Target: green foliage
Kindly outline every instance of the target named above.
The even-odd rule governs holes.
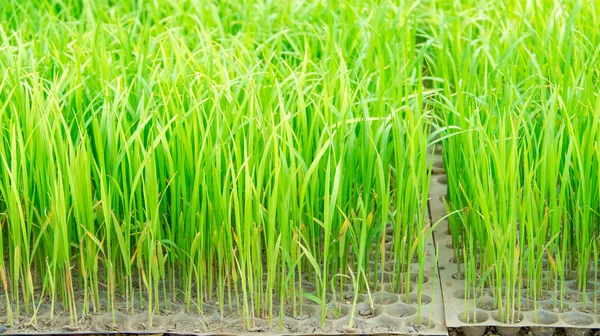
[[[35,315],[41,303],[64,307],[74,323],[82,312],[115,311],[115,301],[125,301],[127,311],[144,310],[150,319],[175,301],[202,314],[203,302],[218,302],[221,310],[236,307],[248,329],[256,316],[272,321],[284,304],[299,312],[305,299],[320,304],[325,321],[328,293],[342,293],[348,284],[356,292],[378,289],[387,278],[396,293],[416,291],[419,304],[423,286],[426,245],[433,228],[426,215],[431,170],[427,158],[429,146],[440,140],[448,177],[447,202],[458,276],[464,278],[467,299],[489,287],[503,321],[514,322],[524,304],[551,292],[557,304],[563,304],[568,282],[583,293],[598,278],[600,223],[600,79],[600,23],[597,2],[576,0],[441,1],[365,0],[238,1],[6,0],[0,13],[0,269],[1,290],[9,321],[22,314]],[[583,307],[598,312],[597,301],[584,294]],[[83,292],[83,311],[77,309],[79,292]]]
[[[14,314],[31,313],[43,301],[68,307],[73,321],[77,321],[75,291],[83,289],[83,314],[105,310],[114,313],[115,301],[126,300],[127,310],[144,309],[150,319],[173,301],[185,302],[190,310],[202,310],[202,302],[217,300],[221,308],[237,306],[248,328],[254,316],[272,319],[276,303],[287,303],[300,310],[305,296],[320,301],[325,319],[327,290],[341,291],[350,280],[346,275],[357,274],[353,285],[361,289],[381,286],[384,262],[395,258],[393,285],[398,292],[411,291],[410,272],[423,271],[425,242],[430,233],[426,216],[429,179],[426,156],[432,116],[426,103],[435,92],[424,88],[421,75],[429,43],[417,43],[416,6],[377,1],[158,1],[6,1],[0,17],[0,70],[5,74],[0,85],[0,158],[0,266],[6,299],[15,306]],[[386,256],[378,245],[384,243],[387,223],[393,225],[393,255]],[[304,293],[305,282],[317,284],[315,293]],[[419,270],[405,260],[418,259]],[[422,276],[415,283],[421,293]]]
[[[448,206],[450,210],[460,210],[460,214],[451,218],[450,223],[457,260],[464,261],[456,271],[466,279],[465,287],[472,297],[485,288],[491,289],[502,320],[513,323],[522,308],[537,309],[537,301],[546,293],[552,294],[556,303],[562,305],[568,280],[577,280],[574,289],[586,292],[589,280],[596,281],[598,268],[597,255],[600,233],[599,151],[600,89],[598,60],[600,41],[597,3],[587,1],[511,1],[482,3],[462,1],[445,4],[429,29],[435,41],[432,71],[442,78],[433,84],[443,92],[436,104],[436,119],[446,130],[444,158],[448,173]],[[597,303],[584,294],[583,306],[597,312]],[[528,307],[524,299],[532,300],[534,307]]]

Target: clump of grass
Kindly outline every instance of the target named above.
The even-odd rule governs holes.
[[[426,242],[432,231],[426,216],[429,174],[426,160],[432,114],[427,103],[434,91],[424,89],[421,72],[430,44],[417,41],[416,6],[408,8],[391,3],[306,1],[301,7],[292,2],[209,2],[201,6],[180,0],[161,6],[123,1],[72,2],[47,0],[40,3],[8,1],[0,16],[0,68],[5,75],[0,84],[0,273],[10,320],[22,314],[35,314],[41,303],[51,303],[51,318],[60,302],[76,324],[80,314],[103,311],[115,312],[115,304],[125,302],[127,312],[146,311],[151,327],[153,316],[177,301],[202,314],[203,302],[216,302],[222,311],[236,307],[248,329],[256,318],[266,318],[272,326],[276,304],[301,311],[305,297],[319,303],[325,320],[330,279],[336,292],[342,289],[352,274],[352,285],[363,291],[384,281],[374,276],[390,258],[395,260],[393,286],[398,292],[423,291]],[[393,256],[385,257],[386,225],[393,227]],[[83,312],[76,311],[76,290],[83,289]],[[303,289],[306,280],[316,285],[314,293]],[[403,262],[417,258],[418,266]],[[411,284],[411,272],[419,275]]]
[[[577,280],[577,290],[586,291],[590,274],[597,273],[598,263],[594,254],[598,249],[600,226],[597,169],[599,158],[595,143],[600,135],[596,121],[598,116],[598,81],[594,80],[598,70],[598,23],[593,15],[595,4],[572,1],[561,3],[542,1],[535,8],[518,1],[489,3],[485,7],[465,0],[442,6],[434,17],[429,30],[435,45],[431,72],[441,79],[433,84],[443,92],[436,104],[438,123],[445,126],[444,159],[448,174],[448,208],[459,213],[449,219],[459,276],[465,278],[465,291],[470,299],[486,287],[491,287],[502,321],[514,323],[521,308],[521,297],[534,300],[534,311],[545,292],[551,292],[557,304],[563,305],[567,280]]]

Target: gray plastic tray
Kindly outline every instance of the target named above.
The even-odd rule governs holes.
[[[33,322],[30,317],[22,316],[13,327],[7,329],[5,334],[20,334],[109,333],[113,332],[147,334],[218,335],[252,335],[261,334],[284,335],[304,335],[313,334],[334,335],[346,333],[361,334],[399,334],[448,335],[444,317],[443,301],[439,278],[435,276],[435,254],[433,238],[426,243],[425,281],[423,285],[422,298],[421,323],[417,324],[417,304],[409,298],[416,295],[414,285],[407,301],[407,295],[392,293],[389,283],[395,275],[385,270],[393,266],[392,240],[386,243],[387,261],[382,274],[388,283],[372,289],[371,295],[374,301],[375,312],[364,314],[370,310],[367,292],[360,292],[353,327],[348,329],[352,301],[347,298],[328,296],[328,306],[336,306],[339,313],[327,317],[324,328],[320,326],[321,307],[308,299],[304,299],[302,315],[294,316],[287,312],[283,318],[282,329],[279,329],[278,309],[274,310],[273,326],[269,327],[268,319],[254,317],[252,330],[246,329],[235,309],[221,316],[215,303],[204,304],[204,315],[186,312],[184,304],[173,304],[169,309],[153,317],[154,323],[152,327],[147,326],[147,313],[142,310],[133,315],[115,311],[116,326],[112,326],[112,315],[108,313],[101,313],[85,316],[76,328],[69,327],[68,312],[58,308],[54,321],[46,313],[39,315],[37,322]],[[343,296],[354,295],[352,289],[348,285]],[[6,324],[6,316],[0,316],[0,325]],[[417,271],[419,265],[413,264],[411,270]],[[312,285],[308,284],[304,290],[308,290]],[[388,232],[392,233],[392,228],[388,226]]]

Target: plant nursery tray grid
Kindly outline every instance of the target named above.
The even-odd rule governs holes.
[[[570,308],[557,312],[552,310],[553,301],[551,298],[537,302],[539,309],[535,312],[528,309],[522,310],[518,323],[509,324],[498,321],[498,309],[493,309],[493,298],[488,291],[478,297],[478,307],[473,315],[473,300],[468,300],[465,305],[464,294],[465,282],[456,277],[456,267],[452,245],[452,238],[448,230],[448,222],[445,218],[436,228],[434,232],[434,238],[439,250],[440,259],[438,261],[445,313],[446,325],[450,328],[495,326],[500,328],[504,334],[512,334],[507,328],[512,328],[514,332],[522,327],[530,327],[535,334],[552,333],[553,328],[582,329],[593,329],[600,328],[600,315],[587,312],[584,310],[581,302],[573,302],[566,300],[565,307]],[[447,178],[445,174],[432,175],[429,203],[430,214],[434,222],[443,217],[447,214],[443,199],[447,190]],[[460,320],[466,309],[474,316],[475,322],[467,323]],[[576,297],[577,292],[568,285],[567,293],[568,297]],[[435,160],[438,167],[443,166],[441,155],[436,155]],[[592,292],[586,295],[594,296]]]
[[[328,295],[328,314],[324,326],[321,326],[321,307],[305,297],[302,313],[294,315],[284,307],[284,317],[279,325],[279,305],[274,306],[272,325],[266,318],[253,317],[251,330],[246,328],[238,310],[225,308],[221,313],[216,302],[204,303],[202,315],[196,312],[187,312],[184,303],[171,303],[168,310],[163,309],[160,315],[153,315],[153,327],[148,326],[148,313],[142,310],[132,314],[123,312],[123,307],[114,313],[114,325],[112,313],[107,312],[84,315],[76,327],[70,327],[68,312],[58,308],[53,319],[48,316],[49,305],[41,303],[36,323],[29,316],[22,316],[13,327],[7,329],[3,335],[78,334],[114,334],[129,333],[139,335],[171,334],[176,335],[253,335],[262,334],[285,335],[310,335],[367,334],[371,335],[386,334],[447,335],[439,276],[436,271],[434,242],[431,236],[426,243],[426,257],[422,293],[421,324],[418,320],[415,285],[408,295],[392,293],[391,284],[394,274],[384,270],[392,267],[395,261],[392,251],[394,245],[390,242],[386,243],[386,263],[382,275],[386,281],[370,291],[375,310],[371,311],[367,291],[359,291],[355,310],[353,327],[349,327],[350,316],[354,292],[350,286],[344,288],[344,297]],[[0,315],[0,325],[7,324]],[[392,234],[392,229],[389,225],[385,231]],[[410,268],[416,270],[419,264],[415,264]],[[305,287],[310,288],[311,284],[305,281]],[[416,273],[411,275],[411,279],[416,279]],[[335,307],[336,314],[329,313]],[[5,308],[0,303],[0,312]]]

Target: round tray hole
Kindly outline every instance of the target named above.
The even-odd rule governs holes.
[[[389,283],[384,285],[384,290],[389,293],[396,294],[403,294],[405,291],[406,287],[402,284],[397,284]],[[411,292],[415,290],[415,286],[411,286]]]
[[[442,169],[443,171],[444,167],[444,164],[442,160],[438,160],[440,161],[436,161],[433,163],[433,167],[437,169]]]
[[[558,317],[556,314],[549,312],[541,310],[539,310],[533,314],[533,317],[534,323],[546,325],[549,325],[554,324],[558,322]]]
[[[448,180],[447,175],[442,175],[437,179],[438,183],[445,185],[449,184],[448,183]]]
[[[463,300],[466,299],[473,299],[478,298],[476,299],[482,298],[483,294],[481,290],[472,289],[469,291],[468,298],[465,290],[461,290],[454,291],[453,295],[455,298]]]
[[[355,310],[355,316],[359,317],[363,319],[371,319],[376,317],[380,315],[384,312],[384,310],[381,306],[375,305],[371,308],[369,304],[365,302],[365,303],[358,305],[357,306]]]
[[[335,320],[343,318],[349,315],[350,311],[350,307],[347,305],[343,305],[329,304],[327,307],[326,318],[329,320]]]
[[[564,300],[571,302],[578,303],[582,303],[583,301],[583,295],[580,293],[566,293],[563,297]]]
[[[511,312],[508,317],[504,315],[500,316],[499,312],[497,311],[496,311],[492,313],[492,319],[493,319],[498,322],[503,323],[514,324],[523,321],[523,314],[515,311]]]
[[[396,257],[394,253],[390,251],[385,251],[385,260],[387,261],[391,261],[395,259]]]
[[[411,293],[407,295],[402,295],[402,299],[401,297],[402,302],[409,304],[418,304],[418,297],[417,293]],[[426,305],[432,302],[432,298],[424,294],[421,294],[421,305]]]
[[[373,302],[376,304],[381,305],[388,305],[396,303],[399,300],[397,295],[392,294],[384,292],[379,292],[381,293],[376,293],[372,295]]]
[[[484,335],[486,330],[486,326],[464,326],[460,328],[460,329],[464,335],[465,336],[482,336]]]
[[[370,333],[384,333],[388,334],[396,332],[400,329],[400,323],[395,319],[391,317],[387,316],[379,316],[376,321],[376,325],[372,327],[373,328],[367,332]]]
[[[396,264],[392,261],[386,261],[384,264],[384,270],[387,272],[391,272],[393,273],[395,265]]]
[[[416,284],[417,284],[418,280],[418,273],[411,273],[410,278],[411,283]],[[427,276],[423,275],[423,283],[425,283],[429,282],[429,278]]]
[[[585,291],[589,293],[593,292],[595,291],[597,286],[593,282],[589,282],[586,284],[586,288]],[[578,283],[575,280],[568,285],[568,288],[574,291],[580,291]]]
[[[519,309],[523,312],[528,312],[534,310],[534,301],[526,299],[522,299],[521,302],[521,309]]]
[[[540,302],[541,301],[547,301],[552,299],[553,297],[552,293],[548,291],[544,290],[535,297],[536,301]],[[520,293],[522,293],[521,297],[525,299],[529,299],[533,300],[534,299],[534,295],[526,290],[524,290]]]
[[[517,336],[519,335],[521,331],[521,327],[511,327],[501,326],[497,326],[496,329],[497,333],[503,336]]]
[[[384,307],[384,311],[389,315],[395,317],[406,317],[414,315],[417,313],[417,309],[413,307],[404,305],[402,304],[398,304],[390,306]]]
[[[350,304],[352,304],[354,301],[355,294],[354,291],[350,290],[343,293],[342,301],[344,301]],[[365,297],[363,294],[357,294],[356,298],[357,298],[356,302],[359,303],[360,303],[364,302],[366,298]]]
[[[417,316],[414,316],[407,319],[406,324],[410,333],[420,333],[420,332],[433,329],[436,325],[432,320],[426,317],[421,317],[420,321]]]
[[[497,309],[497,306],[493,299],[489,297],[485,297],[479,300],[478,299],[477,306],[478,308],[487,311],[493,311]]]
[[[584,308],[584,304],[578,304],[575,309],[580,312],[582,313],[589,314],[599,314],[600,312],[597,308],[594,307],[594,303],[592,302],[588,302]]]
[[[316,307],[309,305],[304,305],[303,304],[302,309],[296,308],[296,312],[294,312],[293,307],[289,306],[285,308],[285,316],[292,318],[299,321],[304,320],[310,319],[311,318],[317,314],[318,310]]]
[[[380,283],[380,282],[387,283],[391,283],[394,279],[395,278],[394,273],[382,271],[384,272],[379,271],[376,276],[377,282]]]
[[[569,304],[565,303],[561,304],[560,302],[555,302],[557,303],[551,302],[553,303],[547,303],[542,305],[542,309],[543,309],[549,312],[555,313],[559,313],[568,312],[572,310],[572,308]]]
[[[488,313],[482,310],[470,310],[465,312],[461,312],[457,314],[457,317],[461,322],[469,324],[475,324],[482,323],[488,320],[489,316]]]
[[[450,276],[454,279],[457,280],[464,280],[465,278],[464,273],[458,274],[459,273],[454,273]]]
[[[585,326],[587,326],[593,323],[593,319],[589,316],[585,314],[578,312],[571,312],[563,315],[563,321],[571,325],[580,327]]]

